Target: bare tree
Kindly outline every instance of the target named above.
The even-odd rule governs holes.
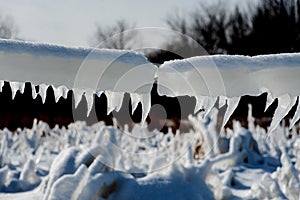
[[[201,5],[198,12],[196,11],[193,15],[191,24],[192,36],[199,43],[207,50],[209,54],[213,54],[226,53],[227,46],[228,42],[227,40],[228,30],[230,24],[228,19],[229,15],[225,8],[219,5],[213,5],[209,7]],[[202,12],[199,12],[201,8]]]
[[[0,14],[0,38],[8,39],[17,38],[18,36],[18,29],[15,24],[13,20],[10,16],[4,16]]]
[[[167,48],[165,49],[173,50],[173,51],[177,49],[179,44],[179,46],[183,46],[188,45],[189,42],[186,36],[186,35],[190,35],[189,31],[189,27],[187,21],[185,17],[181,15],[177,12],[174,13],[176,14],[170,15],[168,16],[165,21],[167,25],[171,29],[180,33],[182,34],[176,34],[176,37],[171,39],[173,40],[171,41],[167,41],[165,45]]]
[[[250,55],[252,56],[262,54],[287,53],[294,52],[300,52],[300,21],[298,20],[300,5],[300,1],[288,0],[261,0],[261,1],[257,8],[251,12],[254,13],[248,18],[241,16],[239,21],[235,20],[239,25],[236,30],[243,30],[232,32],[231,41],[231,47],[229,50],[229,54],[237,54]],[[248,20],[251,22],[249,27],[244,28],[238,27],[241,25],[246,24]]]
[[[187,34],[188,26],[186,22],[186,18],[178,13],[179,12],[175,12],[175,14],[171,15],[168,16],[165,21],[166,21],[166,23],[169,27],[171,29],[182,33],[183,34]]]
[[[133,41],[135,37],[135,33],[134,31],[126,32],[135,28],[135,26],[131,24],[124,20],[118,20],[115,25],[107,27],[104,27],[98,24],[97,27],[96,31],[94,35],[94,44],[98,45],[98,47],[101,47],[115,49],[131,49],[133,44]]]
[[[169,16],[166,22],[168,26],[172,29],[187,35],[191,37],[205,48],[209,54],[226,53],[228,42],[228,32],[230,28],[231,23],[230,18],[230,13],[226,10],[225,6],[219,4],[215,4],[208,6],[204,4],[200,4],[200,6],[192,13],[188,19],[175,13],[173,16]]]

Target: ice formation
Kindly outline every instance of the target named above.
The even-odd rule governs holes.
[[[135,93],[141,95],[141,101],[146,107],[142,110],[145,110],[145,116],[149,110],[147,96],[151,90],[155,72],[157,67],[151,63],[141,54],[131,51],[84,48],[72,48],[47,44],[43,44],[9,40],[0,39],[0,69],[1,73],[0,78],[1,81],[0,86],[1,90],[3,86],[3,81],[9,81],[12,91],[12,97],[13,99],[17,91],[24,92],[24,82],[29,82],[33,85],[32,95],[34,99],[38,93],[42,98],[42,102],[45,102],[48,87],[52,86],[55,96],[57,102],[61,97],[66,98],[69,90],[73,90],[75,102],[75,106],[78,106],[83,94],[87,100],[88,114],[93,106],[94,99],[93,94],[103,92],[108,98],[109,105],[108,111],[116,110],[120,109],[120,104],[124,93]],[[39,85],[39,91],[36,92],[34,86]],[[142,88],[137,88],[142,85]]]
[[[9,82],[11,88],[12,94],[12,99],[14,99],[17,92],[18,91],[20,91],[21,94],[25,93],[24,92],[25,87],[25,83],[13,82]]]
[[[159,95],[165,95],[171,97],[188,95],[189,96],[195,96],[197,101],[195,111],[200,109],[209,110],[211,109],[212,102],[216,102],[215,98],[218,97],[219,99],[217,106],[220,108],[227,103],[228,108],[225,114],[224,124],[227,121],[237,105],[240,97],[247,95],[258,96],[264,92],[268,92],[266,106],[266,110],[278,97],[279,105],[274,115],[270,130],[271,133],[274,129],[295,104],[300,91],[294,86],[299,84],[297,76],[300,76],[300,54],[295,54],[284,54],[257,56],[252,57],[244,56],[219,55],[195,57],[181,60],[169,61],[161,65],[157,72],[158,91]],[[293,125],[299,118],[299,106],[292,122]],[[209,99],[204,101],[205,97]]]
[[[122,103],[124,94],[129,92],[131,99],[133,113],[139,103],[142,103],[142,122],[146,119],[151,107],[150,93],[153,82],[157,80],[159,95],[165,95],[170,97],[188,95],[196,98],[195,112],[202,111],[207,115],[213,106],[222,107],[226,105],[227,109],[225,113],[223,126],[227,121],[238,103],[240,97],[246,95],[258,95],[264,92],[268,92],[268,98],[266,104],[266,110],[277,97],[279,105],[274,115],[270,129],[271,133],[281,120],[296,102],[300,89],[294,86],[299,84],[298,78],[300,74],[300,54],[281,54],[250,57],[244,56],[232,56],[220,55],[196,57],[166,62],[158,68],[147,60],[143,55],[132,51],[111,50],[105,49],[77,48],[0,39],[0,91],[5,81],[9,81],[13,99],[17,91],[24,92],[24,82],[30,82],[32,86],[32,97],[41,96],[44,103],[46,99],[47,88],[51,86],[54,91],[56,102],[62,97],[66,98],[69,90],[73,90],[75,107],[77,107],[83,95],[85,96],[89,115],[94,103],[94,95],[104,93],[108,100],[108,113],[114,110],[118,111]],[[291,123],[291,127],[300,119],[299,105]],[[34,88],[39,85],[38,93]]]
[[[108,100],[107,103],[107,114],[109,114],[114,110],[118,112],[120,109],[121,108],[124,95],[124,93],[122,92],[116,92],[106,91],[105,94]]]

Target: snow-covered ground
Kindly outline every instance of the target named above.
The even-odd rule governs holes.
[[[51,128],[44,122],[35,122],[32,129],[17,130],[13,133],[7,130],[2,130],[0,134],[0,149],[1,153],[0,166],[0,199],[145,199],[271,199],[299,199],[300,189],[300,138],[295,129],[289,130],[283,126],[278,126],[267,140],[264,128],[254,126],[254,119],[249,115],[249,129],[242,128],[239,122],[234,122],[233,130],[228,129],[219,136],[216,131],[216,111],[212,109],[212,116],[203,119],[201,115],[189,119],[194,128],[186,133],[172,133],[164,134],[157,131],[150,132],[144,127],[137,125],[129,132],[126,127],[122,130],[116,127],[109,127],[100,122],[92,126],[86,126],[84,122],[78,122],[71,124],[66,128]]]

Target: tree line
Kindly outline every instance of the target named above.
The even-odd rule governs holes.
[[[233,11],[229,11],[225,5],[218,4],[207,6],[202,4],[187,17],[182,16],[177,13],[170,16],[165,20],[168,27],[173,30],[189,36],[202,46],[210,55],[217,54],[236,54],[253,56],[263,54],[300,52],[300,22],[299,18],[300,4],[299,0],[262,0],[254,7],[249,4],[247,8],[236,7]],[[114,26],[108,28],[98,25],[97,30],[94,35],[96,42],[104,42],[104,46],[108,48],[122,48],[131,49],[133,41],[137,39],[133,36],[129,38],[122,38],[121,31],[134,28],[134,26],[120,19]],[[174,53],[157,50],[147,55],[150,60],[159,63],[176,58],[181,58],[177,55],[172,55]],[[182,38],[172,38],[164,44],[176,52],[176,48],[186,45]],[[118,34],[121,42],[117,45],[105,44],[106,39],[113,34]],[[105,35],[103,30],[109,30]]]

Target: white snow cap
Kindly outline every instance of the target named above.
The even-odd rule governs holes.
[[[157,78],[158,88],[158,94],[171,97],[187,95],[196,97],[197,101],[195,112],[202,108],[207,112],[212,108],[218,96],[220,105],[227,105],[227,110],[224,121],[224,125],[238,104],[241,96],[248,95],[258,95],[264,92],[268,92],[269,102],[277,97],[280,101],[279,109],[274,115],[275,120],[270,129],[271,132],[278,125],[278,121],[284,117],[295,103],[297,97],[300,93],[300,87],[294,87],[300,84],[300,53],[257,56],[253,57],[224,55],[204,56],[166,62],[158,68],[147,60],[142,54],[132,51],[85,48],[75,48],[46,44],[0,39],[0,89],[5,80],[9,81],[13,92],[11,97],[14,98],[16,91],[24,91],[24,82],[29,82],[33,85],[41,85],[38,93],[45,102],[46,96],[46,91],[49,86],[54,87],[56,101],[61,97],[66,98],[69,89],[73,89],[75,96],[76,107],[84,94],[88,102],[88,115],[93,107],[94,94],[104,92],[108,99],[108,112],[114,110],[119,111],[124,93],[129,93],[132,99],[133,108],[136,108],[137,102],[141,102],[143,106],[143,119],[145,119],[151,107],[150,94],[155,78]],[[298,111],[291,124],[299,119]],[[38,94],[33,89],[33,98]]]
[[[197,101],[195,112],[201,108],[205,110],[210,110],[212,102],[216,102],[216,97],[219,97],[219,101],[223,106],[227,101],[227,110],[225,114],[224,125],[237,106],[241,96],[248,95],[256,96],[268,91],[268,102],[266,108],[271,104],[276,97],[279,101],[279,106],[273,117],[274,121],[269,130],[271,133],[274,129],[290,110],[296,102],[297,97],[300,93],[300,87],[294,87],[300,84],[300,54],[295,52],[294,54],[282,54],[268,55],[249,57],[250,56],[226,55],[202,56],[179,60],[169,61],[160,66],[157,73],[158,91],[159,95],[165,95],[171,97],[188,95],[189,96],[195,96]],[[299,115],[296,115],[295,119],[292,124],[297,120]],[[203,101],[204,97],[209,100]]]

